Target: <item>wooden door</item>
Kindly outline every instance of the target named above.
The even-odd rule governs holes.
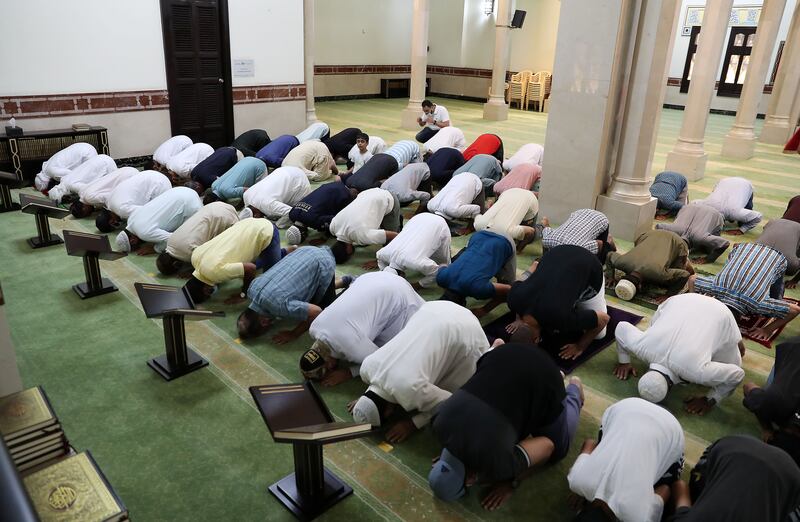
[[[227,0],[161,0],[162,22],[172,135],[185,134],[194,141],[207,143],[216,148],[230,144],[233,139],[233,118]]]
[[[756,33],[756,27],[731,27],[730,35],[717,92],[717,96],[739,97],[748,71],[751,51],[755,41]]]

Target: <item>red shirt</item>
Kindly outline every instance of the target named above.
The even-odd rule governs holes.
[[[473,157],[479,154],[483,154],[494,155],[502,145],[502,140],[497,135],[491,134],[481,134],[463,153],[464,158],[468,161]]]

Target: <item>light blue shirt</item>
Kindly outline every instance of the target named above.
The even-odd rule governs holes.
[[[195,190],[185,187],[175,187],[168,190],[134,211],[127,220],[126,230],[139,237],[142,241],[154,243],[156,252],[161,253],[165,251],[167,241],[173,232],[190,217],[202,208],[202,201]]]
[[[239,161],[230,169],[212,183],[211,188],[213,193],[223,200],[241,198],[244,192],[245,188],[254,185],[267,169],[266,164],[260,159],[253,157],[246,157]]]

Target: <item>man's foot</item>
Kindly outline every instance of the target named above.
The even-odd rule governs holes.
[[[517,243],[516,249],[516,253],[519,254],[523,252],[524,248],[533,242],[536,236],[535,232],[534,234],[530,234],[530,236],[525,238]]]
[[[303,239],[301,230],[296,226],[293,225],[287,229],[286,234],[287,242],[291,245],[297,245],[301,243]]]
[[[740,236],[744,234],[744,232],[739,229],[733,229],[731,230],[724,230],[723,233],[728,235],[735,236]]]
[[[481,502],[482,507],[487,510],[493,511],[501,507],[513,494],[514,490],[511,482],[505,481],[493,485],[485,498]]]
[[[505,342],[502,338],[498,338],[492,343],[491,348],[496,348],[506,343]]]
[[[581,379],[577,376],[571,376],[569,379],[569,384],[574,385],[578,388],[581,404],[585,402],[584,390]]]
[[[461,228],[453,229],[452,232],[456,236],[462,236],[467,235],[475,231],[472,227],[463,227]]]
[[[699,397],[691,396],[684,399],[684,408],[688,413],[702,416],[713,409],[715,403],[713,400],[706,397]]]
[[[708,263],[708,261],[706,257],[702,256],[701,257],[697,257],[692,259],[691,262],[694,264],[704,264]]]
[[[656,214],[655,219],[655,220],[660,221],[664,221],[670,218],[669,214]]]
[[[378,264],[377,260],[371,260],[361,265],[362,269],[367,270],[373,270],[377,268],[378,268]]]
[[[755,340],[763,341],[767,341],[772,334],[772,332],[767,332],[763,326],[762,328],[758,328],[751,331],[749,337]]]

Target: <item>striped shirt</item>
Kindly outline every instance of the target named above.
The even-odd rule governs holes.
[[[755,243],[741,243],[734,246],[724,267],[715,277],[696,278],[695,290],[712,296],[743,315],[754,314],[775,317],[784,317],[789,311],[787,303],[780,299],[774,299],[769,296],[770,287],[777,279],[782,278],[787,268],[787,260],[781,253],[767,246]]]
[[[384,153],[395,158],[398,164],[398,171],[408,164],[420,161],[420,151],[419,146],[416,142],[409,140],[402,140],[395,143],[389,148]]]
[[[687,187],[687,178],[676,172],[665,171],[658,174],[655,178],[653,183],[650,188],[650,194],[654,197],[660,200],[671,201],[677,200],[681,194]]]
[[[335,275],[335,260],[328,246],[319,247],[304,246],[289,254],[263,274],[253,280],[246,293],[251,301],[249,308],[262,315],[305,321],[308,317],[308,305],[321,302]]]
[[[601,212],[590,209],[581,209],[573,212],[565,222],[557,228],[545,227],[542,232],[542,243],[544,248],[553,248],[560,245],[573,245],[585,248],[594,254],[598,253],[597,239],[609,226],[608,218]]]

